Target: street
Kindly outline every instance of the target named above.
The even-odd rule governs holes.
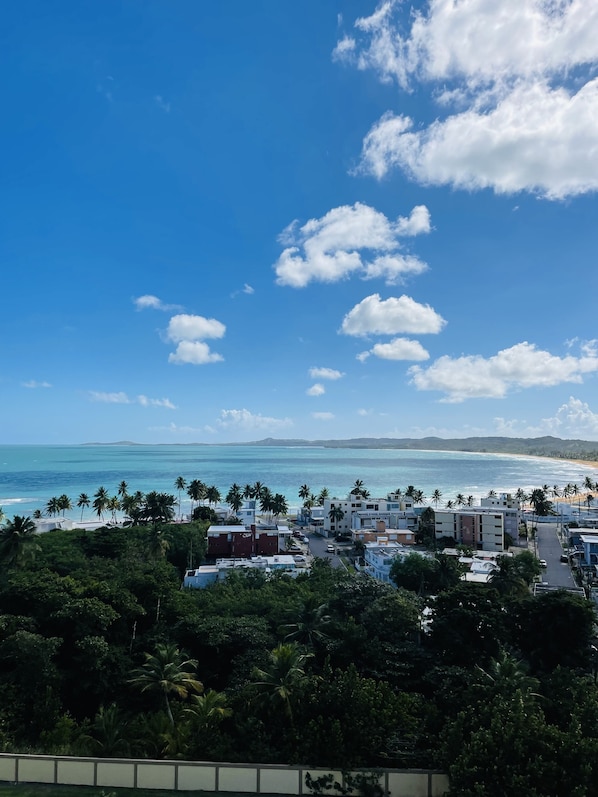
[[[542,573],[542,578],[551,586],[570,588],[576,587],[569,565],[560,561],[560,556],[564,552],[557,533],[558,523],[537,523],[537,554],[538,558],[546,560],[547,567]]]

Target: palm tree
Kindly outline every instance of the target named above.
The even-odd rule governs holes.
[[[274,707],[280,706],[291,724],[293,724],[293,714],[292,707],[295,694],[305,682],[307,678],[304,666],[307,660],[312,657],[312,654],[303,654],[295,643],[287,642],[278,645],[270,654],[269,665],[265,669],[254,668],[252,675],[254,679],[252,685],[262,701]]]
[[[455,503],[458,507],[462,507],[466,502],[464,495],[460,493],[458,493],[455,498]]]
[[[298,492],[298,495],[300,499],[305,501],[310,495],[311,493],[310,487],[306,484],[303,484],[300,488]]]
[[[124,514],[127,517],[131,520],[133,525],[137,525],[142,515],[142,510],[141,508],[144,502],[145,498],[142,492],[136,490],[136,494],[125,496],[121,502],[121,507]]]
[[[497,556],[496,567],[491,573],[488,580],[491,585],[503,596],[510,595],[525,595],[528,591],[527,584],[521,575],[515,557],[503,556]]]
[[[122,499],[128,495],[128,485],[126,481],[122,480],[119,485],[117,493],[120,498]]]
[[[214,505],[214,509],[217,506],[221,499],[221,495],[219,490],[216,486],[212,485],[206,489],[205,497],[208,501],[208,505]]]
[[[319,506],[323,506],[324,502],[328,497],[329,499],[329,492],[328,488],[324,487],[319,493],[317,497],[317,503]]]
[[[175,482],[175,488],[177,489],[178,493],[179,520],[182,518],[181,509],[181,495],[182,491],[186,489],[186,482],[183,476],[178,476]]]
[[[350,492],[353,495],[357,497],[363,497],[363,488],[364,482],[360,479],[356,479],[353,487]]]
[[[247,483],[243,489],[243,497],[246,499],[250,499],[254,497],[253,492],[253,486],[248,483]]]
[[[193,502],[195,501],[199,502],[201,500],[205,497],[206,486],[201,480],[195,479],[190,482],[187,488],[187,493],[191,500],[191,516],[193,516]]]
[[[331,627],[331,618],[328,613],[328,604],[319,602],[317,596],[311,594],[305,600],[298,613],[293,609],[288,611],[289,621],[283,625],[281,631],[286,632],[284,642],[297,642],[312,647],[328,638],[327,630]]]
[[[159,644],[154,654],[145,653],[145,663],[135,671],[129,682],[142,692],[159,693],[164,700],[166,710],[171,726],[175,726],[169,697],[171,695],[184,699],[193,694],[200,694],[203,690],[203,684],[196,678],[197,661],[189,658],[173,644]]]
[[[436,508],[437,508],[438,504],[442,497],[442,493],[439,489],[435,489],[432,494],[431,497],[432,502],[434,503]]]
[[[591,492],[594,488],[594,483],[590,476],[586,476],[584,479],[584,488],[586,492]]]
[[[494,489],[490,489],[488,492],[487,497],[490,498],[495,498],[497,495],[496,491]]]
[[[468,507],[472,507],[474,503],[474,499],[475,500],[473,495],[469,495],[467,498],[466,503]]]
[[[228,503],[232,511],[236,514],[243,504],[243,497],[240,486],[235,483],[232,484],[225,498],[226,503]]]
[[[60,510],[59,500],[58,497],[54,496],[47,501],[45,509],[45,513],[50,517],[54,517],[59,514]]]
[[[15,516],[12,521],[8,521],[0,530],[0,560],[8,567],[12,566],[19,567],[34,559],[36,552],[40,549],[36,538],[36,526],[31,518],[22,516]]]
[[[186,714],[192,718],[195,730],[202,731],[214,730],[224,719],[230,717],[233,713],[231,708],[227,706],[227,697],[224,693],[209,689],[202,695],[192,694],[190,697],[190,705],[184,710]]]
[[[278,518],[282,515],[286,515],[288,512],[288,506],[285,496],[279,493],[278,493],[274,495],[272,503],[272,511],[275,517]]]
[[[269,515],[273,510],[273,505],[274,497],[271,491],[268,487],[262,487],[260,492],[259,499],[259,507],[261,512]]]
[[[174,518],[175,512],[176,499],[174,495],[163,493],[159,493],[156,491],[152,491],[145,496],[144,504],[141,508],[141,514],[140,519],[146,522],[152,522],[154,525],[160,522],[168,523]]]
[[[331,507],[328,513],[329,518],[332,524],[340,523],[345,517],[345,513],[339,505],[336,505]]]
[[[81,523],[83,520],[83,514],[84,508],[88,508],[90,504],[90,499],[86,493],[81,493],[77,501],[77,507],[81,508]]]
[[[258,500],[261,498],[262,493],[264,489],[267,489],[263,483],[257,480],[252,487],[252,497]]]
[[[112,523],[116,524],[116,514],[121,507],[121,503],[118,496],[113,496],[108,499],[106,506],[107,510],[111,512],[112,518]],[[125,498],[126,496],[126,492],[125,490]]]
[[[448,509],[452,509],[454,508],[454,504],[453,500],[450,499],[446,501],[445,508]]]
[[[72,509],[72,503],[70,499],[66,494],[62,494],[58,499],[58,505],[60,512],[61,510],[64,518],[65,515],[65,511]]]
[[[103,486],[98,489],[94,495],[93,508],[99,519],[103,520],[103,514],[107,506],[109,499],[108,491]]]

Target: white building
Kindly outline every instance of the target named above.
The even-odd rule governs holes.
[[[270,575],[276,572],[281,572],[291,577],[295,577],[301,572],[305,572],[308,568],[306,557],[302,556],[297,557],[280,554],[275,556],[258,556],[247,559],[218,559],[214,565],[203,565],[195,569],[187,570],[183,582],[183,587],[197,589],[206,587],[214,583],[224,580],[230,572],[237,570],[256,570]]]
[[[363,498],[351,493],[346,499],[330,498],[325,499],[323,509],[323,531],[325,536],[334,536],[340,534],[350,535],[352,531],[367,528],[375,529],[378,520],[383,520],[387,528],[409,529],[413,530],[417,528],[417,517],[411,499],[391,493],[385,498]],[[342,511],[342,518],[336,519],[331,518],[331,510],[339,510],[339,516]]]

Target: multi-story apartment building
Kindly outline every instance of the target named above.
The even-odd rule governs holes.
[[[505,516],[503,511],[493,511],[486,507],[464,509],[456,511],[450,510],[435,510],[435,533],[436,539],[447,538],[453,538],[456,542],[470,547],[475,550],[496,551],[504,551],[504,524]]]
[[[341,534],[350,535],[352,531],[367,528],[375,529],[378,520],[384,521],[386,528],[406,529],[414,530],[417,526],[417,517],[411,499],[391,493],[384,498],[364,498],[351,493],[346,499],[330,498],[324,501],[323,531],[326,537]],[[338,510],[336,518],[331,510]]]

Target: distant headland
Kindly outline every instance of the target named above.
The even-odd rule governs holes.
[[[501,436],[457,438],[449,439],[431,436],[422,438],[382,438],[364,437],[345,439],[321,439],[317,440],[265,438],[257,441],[230,443],[180,443],[163,445],[201,445],[295,447],[313,447],[359,449],[382,449],[423,450],[477,453],[487,453],[543,457],[598,462],[598,441],[588,441],[577,439],[563,439],[552,436],[532,438],[499,437]],[[84,443],[89,446],[130,446],[145,445],[129,441],[122,441],[110,443]]]

